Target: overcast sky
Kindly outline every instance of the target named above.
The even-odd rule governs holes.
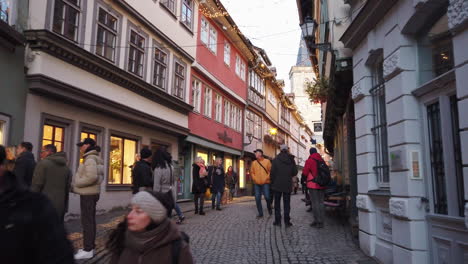
[[[285,79],[286,87],[286,91],[289,91],[290,82],[289,81],[289,72],[291,67],[295,65],[296,61],[300,38],[300,31],[298,14],[296,1],[290,0],[221,0],[221,1],[243,33],[250,39],[253,44],[265,50],[273,64],[277,69],[278,74],[277,79]]]

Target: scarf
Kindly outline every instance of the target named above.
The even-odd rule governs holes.
[[[167,234],[170,224],[170,220],[167,219],[154,229],[142,232],[134,232],[127,230],[125,234],[125,247],[138,252],[143,253],[152,247],[155,243],[163,238]]]

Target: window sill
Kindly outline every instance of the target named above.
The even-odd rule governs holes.
[[[192,28],[191,28],[187,25],[181,21],[178,23],[181,24],[184,29],[193,36],[194,36],[194,33]]]
[[[167,6],[160,2],[160,5],[163,9],[164,10],[176,20],[177,20],[177,15],[176,17],[175,11],[170,10]]]
[[[107,184],[109,185],[106,185],[106,191],[132,191],[131,187],[132,185],[123,184],[119,184],[111,185]]]
[[[380,189],[368,191],[368,195],[377,196],[387,197],[391,196],[391,193],[389,188],[380,188]]]

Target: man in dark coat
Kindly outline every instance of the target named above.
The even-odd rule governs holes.
[[[33,175],[36,164],[34,156],[32,152],[34,146],[29,142],[22,142],[17,148],[17,158],[15,163],[15,167],[13,173],[20,184],[21,184],[29,188],[31,185]]]
[[[216,202],[216,210],[220,211],[222,210],[220,206],[221,202],[221,198],[224,192],[225,184],[225,174],[224,169],[222,165],[222,161],[223,162],[221,158],[217,158],[214,165],[209,167],[208,171],[208,175],[210,183],[211,183],[212,201],[212,209],[215,209],[215,200]]]
[[[0,146],[0,257],[1,263],[16,264],[70,264],[74,263],[73,254],[73,249],[70,242],[67,239],[63,223],[57,214],[54,207],[44,194],[31,192],[18,184],[12,173],[6,171],[4,166],[5,156],[5,150],[3,146]]]
[[[281,208],[280,204],[281,200],[281,197],[283,197],[284,212],[284,222],[287,228],[293,225],[290,221],[290,202],[292,186],[292,178],[297,175],[298,171],[296,164],[294,160],[293,156],[288,153],[288,146],[283,144],[280,147],[281,152],[276,157],[273,161],[272,165],[271,174],[271,186],[274,191],[275,207],[275,222],[272,224],[276,226],[281,226]]]
[[[134,195],[141,190],[139,189],[144,189],[153,190],[153,172],[151,166],[151,160],[152,154],[151,150],[147,148],[143,148],[140,152],[141,159],[134,165],[132,172],[133,184],[132,189]]]
[[[71,176],[71,172],[67,165],[67,161],[66,154],[63,152],[57,153],[57,149],[54,145],[51,144],[44,146],[41,152],[41,156],[42,160],[37,163],[34,173],[31,187],[32,191],[43,193],[50,199],[62,221],[66,212],[68,201],[68,196],[72,177]]]

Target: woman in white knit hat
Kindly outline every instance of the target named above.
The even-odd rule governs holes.
[[[177,225],[168,219],[168,211],[173,209],[173,199],[170,195],[158,193],[151,193],[146,191],[142,191],[134,195],[131,201],[132,210],[111,234],[106,247],[112,252],[111,264],[128,264],[139,263],[143,264],[156,263],[171,263],[192,264],[193,260],[188,242],[188,238],[184,233],[179,231]]]

